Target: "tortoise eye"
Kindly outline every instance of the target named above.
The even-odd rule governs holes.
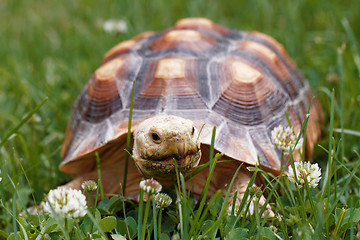
[[[152,134],[151,132],[151,137],[154,142],[156,143],[160,143],[161,142],[161,138],[160,137],[157,133],[153,132]]]

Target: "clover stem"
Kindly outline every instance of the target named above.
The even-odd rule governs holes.
[[[158,220],[158,236],[161,236],[161,228],[162,214],[162,206],[161,206],[159,211]]]
[[[158,228],[157,224],[156,213],[155,201],[154,197],[152,197],[152,201],[153,215],[154,234],[154,239],[158,239],[158,231],[157,233]]]
[[[64,228],[66,233],[68,233],[68,229],[69,231],[68,226],[68,222],[67,224],[68,221],[66,217],[64,219]]]
[[[151,195],[148,195],[148,198],[146,204],[144,219],[143,218],[142,234],[141,239],[145,239],[145,233],[147,225],[147,221],[150,205],[150,201],[151,203],[150,199]]]

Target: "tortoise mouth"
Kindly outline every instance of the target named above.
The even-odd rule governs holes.
[[[143,174],[147,177],[154,177],[167,179],[172,178],[176,176],[176,172],[175,161],[179,171],[184,174],[188,173],[195,167],[199,164],[201,157],[201,153],[200,148],[197,152],[188,154],[181,158],[171,157],[167,157],[164,159],[157,159],[155,160],[139,158],[134,158],[135,162],[137,166]]]

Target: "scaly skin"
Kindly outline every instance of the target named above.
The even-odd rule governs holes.
[[[200,143],[198,140],[198,132],[192,121],[181,118],[180,117],[163,115],[148,119],[139,124],[134,134],[134,140],[133,157],[139,168],[146,176],[161,178],[174,178],[176,173],[175,168],[175,162],[182,173],[186,174],[193,168],[197,166],[201,158]]]

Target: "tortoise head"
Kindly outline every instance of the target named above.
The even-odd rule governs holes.
[[[170,178],[174,178],[176,173],[175,166],[175,162],[180,172],[185,174],[198,165],[201,157],[200,144],[198,140],[198,132],[192,121],[180,117],[172,116],[157,116],[145,120],[138,125],[134,133],[134,139],[133,156],[136,163],[140,169],[147,177]]]

